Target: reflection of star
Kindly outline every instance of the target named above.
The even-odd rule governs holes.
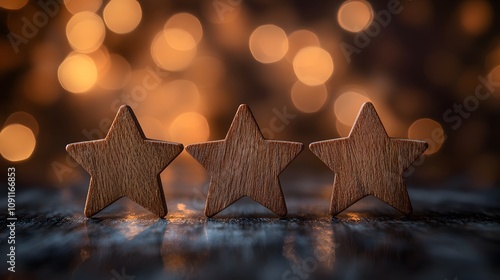
[[[213,216],[244,196],[248,196],[280,216],[285,216],[287,211],[278,176],[291,161],[299,154],[303,147],[301,143],[265,140],[249,108],[245,105],[240,105],[225,139],[186,146],[186,150],[205,167],[211,176],[210,184],[205,211],[205,215],[209,217]]]
[[[332,215],[338,214],[360,199],[368,195],[372,195],[382,200],[408,216],[412,211],[411,203],[402,177],[403,171],[424,152],[428,146],[426,142],[422,141],[389,138],[380,120],[374,107],[371,103],[365,103],[362,108],[348,137],[332,140],[317,142],[310,144],[311,151],[330,167],[336,174],[333,187],[330,210]]]
[[[160,217],[164,217],[167,213],[167,208],[159,174],[183,149],[182,144],[151,140],[145,137],[131,108],[123,105],[118,112],[105,139],[71,144],[66,147],[69,154],[91,174],[91,179],[84,214],[89,217],[94,215],[124,195]]]

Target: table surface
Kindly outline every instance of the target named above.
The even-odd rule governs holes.
[[[127,199],[122,199],[92,219],[84,218],[83,213],[86,186],[80,185],[61,190],[34,188],[17,189],[16,273],[8,273],[6,264],[7,253],[6,207],[0,208],[2,229],[0,239],[2,269],[0,277],[8,279],[265,279],[493,279],[500,278],[500,191],[496,189],[476,191],[409,189],[414,211],[410,217],[402,217],[398,212],[374,198],[368,196],[335,218],[328,215],[329,200],[327,196],[301,195],[287,195],[289,214],[286,218],[278,218],[269,211],[246,197],[213,218],[203,217],[203,197],[195,199],[188,195],[167,196],[169,213],[165,219],[159,219]]]

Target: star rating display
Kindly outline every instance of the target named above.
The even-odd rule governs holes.
[[[211,176],[211,178],[205,211],[205,215],[210,217],[215,215],[244,196],[248,196],[279,216],[284,216],[288,213],[283,195],[278,176],[285,168],[301,151],[303,147],[303,143],[265,140],[249,108],[245,105],[240,105],[225,139],[223,140],[191,145],[187,146],[186,150],[205,167]]]
[[[87,217],[93,216],[118,199],[125,196],[129,198],[160,217],[164,217],[167,213],[167,207],[159,174],[183,149],[183,144],[151,140],[145,137],[131,108],[123,105],[119,110],[105,139],[101,140],[82,142],[68,145],[66,149],[71,156],[91,174],[91,180],[84,212]]]
[[[411,203],[402,177],[404,170],[410,166],[427,148],[427,142],[421,141],[389,138],[382,124],[374,107],[371,103],[365,103],[362,108],[356,120],[348,137],[344,138],[323,141],[310,144],[311,151],[323,161],[335,174],[330,210],[331,215],[338,214],[365,196],[372,195],[387,203],[404,214],[409,215],[412,211]]]

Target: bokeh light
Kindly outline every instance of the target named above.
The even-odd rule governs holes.
[[[164,27],[165,30],[174,29],[181,29],[189,33],[196,43],[200,42],[203,36],[203,31],[202,26],[198,18],[191,14],[187,13],[177,13],[169,18]]]
[[[191,80],[195,82],[199,87],[211,87],[215,86],[223,79],[226,74],[225,71],[225,67],[222,61],[214,57],[205,56],[195,58],[191,66],[186,72],[186,77]]]
[[[359,90],[355,89],[350,89],[340,94],[338,98],[334,101],[334,113],[338,121],[347,126],[352,126],[356,118],[361,107],[365,102],[369,102],[371,100]]]
[[[144,117],[139,117],[138,120],[145,135],[148,139],[160,140],[164,140],[164,141],[168,140],[167,130],[166,130],[164,126],[160,120],[154,117],[150,116],[142,116]]]
[[[96,66],[94,62],[89,56],[82,54],[73,53],[68,56],[61,64],[58,70],[58,75],[59,81],[62,87],[68,91],[74,93],[81,93],[85,92],[89,90],[94,86],[97,81],[97,70]]]
[[[12,10],[16,10],[20,9],[26,5],[28,1],[29,0],[0,0],[0,7],[5,9]]]
[[[35,136],[30,128],[20,124],[11,124],[4,127],[0,133],[0,154],[7,160],[14,162],[21,161],[29,158],[33,152],[36,145],[36,141]]]
[[[288,49],[288,39],[286,34],[280,27],[273,25],[269,24],[260,26],[253,31],[250,37],[249,42],[249,47],[252,54],[254,58],[258,61],[262,63],[272,63],[278,61],[283,58],[286,53]]]
[[[185,69],[193,60],[197,52],[196,43],[191,34],[184,30],[175,28],[176,29],[169,29],[159,32],[154,39],[151,48],[151,54],[156,64],[163,69],[171,71],[179,71]]]
[[[441,125],[437,122],[431,119],[427,118],[423,118],[416,121],[412,124],[408,130],[408,138],[426,141],[429,145],[428,149],[423,153],[426,155],[433,154],[440,150],[443,144],[444,140],[444,131]]]
[[[489,72],[488,76],[490,76],[492,81],[494,81],[494,83],[491,83],[491,86],[496,88],[497,89],[493,91],[493,94],[495,94],[498,96],[500,96],[500,92],[498,89],[500,88],[498,85],[499,82],[497,81],[500,81],[500,65],[499,65],[495,67]]]
[[[102,2],[102,0],[87,0],[83,1],[79,0],[64,0],[64,3],[67,10],[72,14],[76,14],[80,12],[88,11],[94,13],[98,11],[101,6]]]
[[[169,128],[170,137],[171,141],[178,142],[185,144],[190,144],[198,142],[202,142],[207,141],[210,134],[210,131],[207,119],[202,115],[198,113],[194,112],[188,112],[180,115],[174,119]]]
[[[12,124],[20,124],[25,126],[32,130],[33,133],[35,137],[38,135],[39,131],[39,126],[37,121],[35,117],[28,113],[23,111],[19,111],[12,114],[5,120],[4,126],[6,126]]]
[[[291,98],[294,105],[297,109],[305,113],[313,113],[319,111],[324,105],[328,97],[326,88],[323,84],[315,86],[310,86],[306,85],[299,81],[297,81],[293,86],[291,90]]]
[[[142,10],[140,4],[135,0],[111,0],[104,9],[103,13],[103,17],[107,27],[112,31],[119,34],[124,34],[128,33],[132,31],[137,27],[140,22],[142,18]]]
[[[319,47],[306,47],[299,51],[295,57],[293,61],[293,68],[296,75],[299,80],[305,84],[311,86],[318,85],[324,83],[329,79],[332,74],[334,70],[334,66],[333,61],[329,53],[323,49]]]
[[[305,29],[301,29],[293,32],[288,37],[288,41],[289,47],[287,52],[285,56],[288,61],[292,62],[296,54],[302,49],[306,47],[313,46],[320,46],[320,42],[318,36],[313,32]]]
[[[103,21],[99,16],[91,12],[86,11],[75,14],[69,21],[66,27],[66,34],[69,42],[72,48],[77,51],[87,53],[97,50],[101,45],[105,37],[105,29]]]
[[[99,78],[98,83],[102,88],[110,90],[115,90],[124,87],[130,78],[131,74],[131,68],[129,64],[126,59],[121,56],[116,54],[113,54],[109,56],[110,62],[106,70]]]
[[[339,25],[345,30],[351,32],[357,32],[361,31],[365,29],[370,25],[373,20],[373,10],[371,6],[368,2],[359,0],[353,0],[351,1],[347,1],[341,5],[338,11],[337,17]]]
[[[461,3],[459,10],[460,22],[462,27],[464,31],[472,35],[478,35],[483,33],[490,25],[493,19],[492,8],[488,1],[480,0],[469,0]]]

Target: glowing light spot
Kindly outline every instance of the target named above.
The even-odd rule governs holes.
[[[185,144],[189,144],[199,142],[203,142],[207,140],[209,136],[210,132],[209,126],[207,121],[205,117],[200,114],[193,112],[188,112],[180,115],[172,122],[169,129],[170,137],[172,141],[179,142]]]
[[[262,63],[272,63],[278,61],[283,58],[286,53],[288,49],[288,39],[284,31],[280,28],[274,25],[262,25],[255,29],[252,33],[250,37],[249,44],[250,50],[252,54],[256,60]]]
[[[32,154],[35,148],[36,144],[36,140],[34,135],[31,129],[23,125],[17,124],[12,124],[3,128],[0,134],[0,154],[7,160],[14,162],[21,161],[29,158]]]
[[[313,113],[319,111],[324,105],[327,99],[327,91],[326,87],[322,84],[317,86],[310,86],[306,85],[299,81],[297,81],[293,86],[291,90],[291,96],[294,106],[301,111],[307,113]]]
[[[200,103],[200,95],[197,86],[192,82],[188,80],[175,80],[170,82],[163,86],[161,90],[164,97],[165,106],[171,106],[173,112],[180,110],[186,111],[187,110],[194,110]]]
[[[72,14],[76,14],[80,12],[87,11],[92,12],[94,13],[98,11],[101,6],[102,2],[102,0],[88,0],[84,1],[78,0],[64,0],[64,4],[65,4],[67,10]]]
[[[489,72],[488,76],[490,76],[492,81],[500,81],[500,65],[499,65],[495,67]],[[498,85],[498,83],[493,83],[492,87],[500,88]],[[496,90],[492,92],[494,93],[494,94],[499,92]],[[499,96],[500,96],[500,95],[496,94]]]
[[[333,72],[334,68],[333,60],[328,52],[323,49],[319,47],[306,47],[299,51],[295,57],[293,61],[293,65],[294,71],[298,79],[305,84],[311,86],[318,85],[324,83],[329,79]]]
[[[459,9],[460,21],[463,29],[468,33],[473,35],[477,35],[483,33],[490,25],[492,21],[493,17],[493,9],[491,5],[487,1],[479,0],[469,1],[462,2],[462,3]]]
[[[147,138],[152,139],[163,140],[167,140],[168,138],[166,130],[164,126],[161,121],[153,117],[149,116],[145,116],[143,117],[139,117],[139,122],[144,133]]]
[[[0,7],[5,9],[12,10],[16,10],[20,9],[26,5],[28,1],[29,0],[0,0]]]
[[[169,18],[165,25],[165,30],[172,29],[181,29],[189,33],[196,43],[199,43],[203,35],[203,31],[202,26],[198,18],[191,14],[187,13],[178,13]]]
[[[77,51],[87,53],[97,50],[101,45],[105,37],[105,28],[102,19],[97,15],[91,12],[85,11],[74,15],[69,21],[66,27],[66,34],[69,42],[72,48]]]
[[[61,86],[65,89],[70,92],[77,93],[82,93],[87,91],[92,88],[95,84],[97,80],[97,70],[96,66],[94,62],[89,56],[81,54],[71,54],[60,64],[58,71],[58,76]]]
[[[32,130],[33,134],[37,136],[39,131],[39,127],[38,123],[34,117],[30,114],[26,112],[20,111],[10,115],[6,120],[4,124],[6,126],[12,124],[20,124],[25,126]]]
[[[142,18],[142,10],[140,5],[138,1],[132,0],[113,0],[108,3],[104,9],[103,13],[103,17],[106,24],[109,29],[114,32],[119,34],[123,34],[128,33],[132,31],[137,27],[140,22]]]
[[[334,107],[334,111],[335,115],[339,122],[347,126],[352,126],[356,118],[361,107],[365,102],[369,102],[371,100],[357,90],[350,90],[343,93],[335,100]]]
[[[286,59],[291,62],[297,53],[302,49],[306,47],[313,46],[320,46],[320,42],[318,36],[313,32],[308,30],[302,29],[303,30],[298,30],[289,35],[288,38],[289,47],[286,55]]]
[[[427,150],[423,154],[427,155],[433,154],[440,150],[442,146],[445,139],[444,136],[444,131],[441,125],[437,122],[431,119],[427,118],[423,118],[416,121],[412,124],[408,130],[408,138],[411,139],[422,140],[427,142],[429,146]]]
[[[356,0],[351,1],[347,1],[341,5],[338,12],[337,19],[341,27],[347,31],[352,32],[357,32],[361,31],[365,29],[370,25],[373,20],[373,10],[371,6],[368,2],[364,1]]]
[[[101,77],[99,77],[99,84],[102,88],[110,90],[114,90],[122,88],[127,83],[131,76],[131,68],[128,62],[121,56],[113,53],[110,57],[110,64],[109,66]]]
[[[170,29],[158,33],[154,39],[151,48],[151,54],[156,64],[163,69],[171,71],[179,71],[185,69],[192,62],[197,50],[196,49],[196,45],[194,40],[189,33],[180,29]]]

